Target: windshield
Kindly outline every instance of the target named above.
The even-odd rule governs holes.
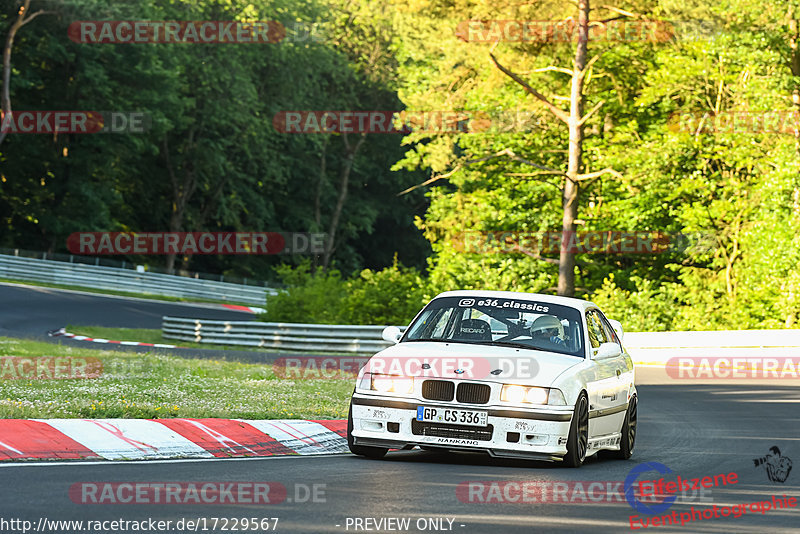
[[[402,341],[442,341],[501,346],[505,345],[536,350],[542,350],[584,357],[584,350],[580,311],[573,308],[533,300],[471,297],[442,297],[431,302],[409,327]]]

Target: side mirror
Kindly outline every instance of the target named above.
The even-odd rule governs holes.
[[[400,330],[397,326],[387,326],[382,332],[382,339],[389,342],[394,343],[398,343],[402,336],[402,332]]]
[[[594,357],[596,359],[608,358],[615,357],[621,355],[621,351],[620,346],[616,343],[609,342],[601,344],[599,348],[596,351]]]
[[[616,333],[620,340],[621,341],[623,341],[624,333],[622,325],[619,321],[609,319],[608,321]]]

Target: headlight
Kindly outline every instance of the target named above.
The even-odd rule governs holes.
[[[371,389],[382,392],[388,392],[392,390],[394,386],[392,378],[388,376],[382,375],[372,375]]]
[[[396,375],[391,375],[372,373],[365,373],[361,383],[365,385],[368,381],[370,390],[376,391],[384,393],[388,392],[409,394],[413,392],[414,385],[414,381],[412,377],[408,377]]]
[[[502,390],[501,399],[505,401],[517,403],[523,402],[525,398],[526,394],[526,388],[521,386],[511,385],[505,385]]]
[[[559,390],[554,388],[549,388],[522,386],[518,385],[504,384],[501,393],[501,400],[506,402],[517,403],[525,403],[541,405],[566,405],[563,393]]]
[[[548,396],[548,390],[543,388],[534,387],[527,390],[525,397],[525,402],[535,404],[547,404]]]

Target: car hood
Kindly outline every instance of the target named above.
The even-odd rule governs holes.
[[[571,367],[584,363],[583,358],[550,352],[519,348],[457,343],[429,342],[401,342],[378,353],[370,359],[362,371],[428,378],[438,378],[472,380],[527,385],[550,386],[558,376]]]

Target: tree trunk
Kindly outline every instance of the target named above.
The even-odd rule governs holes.
[[[182,228],[188,204],[195,191],[197,185],[196,172],[190,160],[184,161],[184,177],[182,181],[178,179],[176,171],[172,165],[166,136],[163,141],[163,149],[166,167],[172,187],[173,199],[169,225],[169,232],[179,232]],[[176,257],[174,253],[166,254],[166,263],[165,268],[167,273],[174,274],[174,269]],[[184,153],[191,154],[194,143],[195,130],[193,129],[188,133],[186,144],[187,149]]]
[[[314,218],[315,226],[314,231],[318,232],[322,229],[321,214],[321,201],[324,187],[327,182],[327,148],[330,136],[326,135],[322,145],[318,180],[314,200]],[[315,271],[319,266],[320,255],[314,254],[312,261],[312,266]]]
[[[570,241],[574,242],[575,222],[578,212],[579,190],[578,178],[582,165],[582,147],[584,135],[582,122],[584,98],[583,91],[587,58],[588,24],[590,7],[589,0],[579,0],[578,24],[579,38],[576,48],[572,80],[570,100],[568,169],[563,191],[562,242],[559,261],[559,271],[557,293],[562,296],[573,296],[575,291],[575,252],[570,247]]]
[[[0,109],[4,118],[6,114],[12,113],[10,95],[11,63],[11,55],[14,41],[17,31],[23,26],[28,23],[41,14],[52,13],[48,11],[38,11],[32,14],[29,13],[30,0],[25,0],[23,4],[20,8],[16,19],[11,25],[8,32],[6,42],[3,51],[3,76],[2,94],[0,97]],[[0,145],[8,133],[0,130]]]
[[[323,270],[328,270],[332,255],[335,249],[335,238],[343,208],[347,197],[349,181],[349,177],[353,164],[356,155],[366,138],[366,133],[361,133],[355,145],[351,145],[347,138],[347,134],[342,134],[342,138],[345,149],[345,157],[340,170],[340,182],[338,198],[331,219],[323,257]]]
[[[790,7],[787,16],[789,24],[790,36],[789,43],[791,54],[789,61],[789,66],[792,74],[796,79],[800,78],[800,51],[799,47],[800,37],[800,31],[793,7]],[[800,113],[800,86],[796,80],[794,86],[792,93],[792,101],[795,113]],[[795,135],[796,149],[800,155],[800,128],[795,128]]]

